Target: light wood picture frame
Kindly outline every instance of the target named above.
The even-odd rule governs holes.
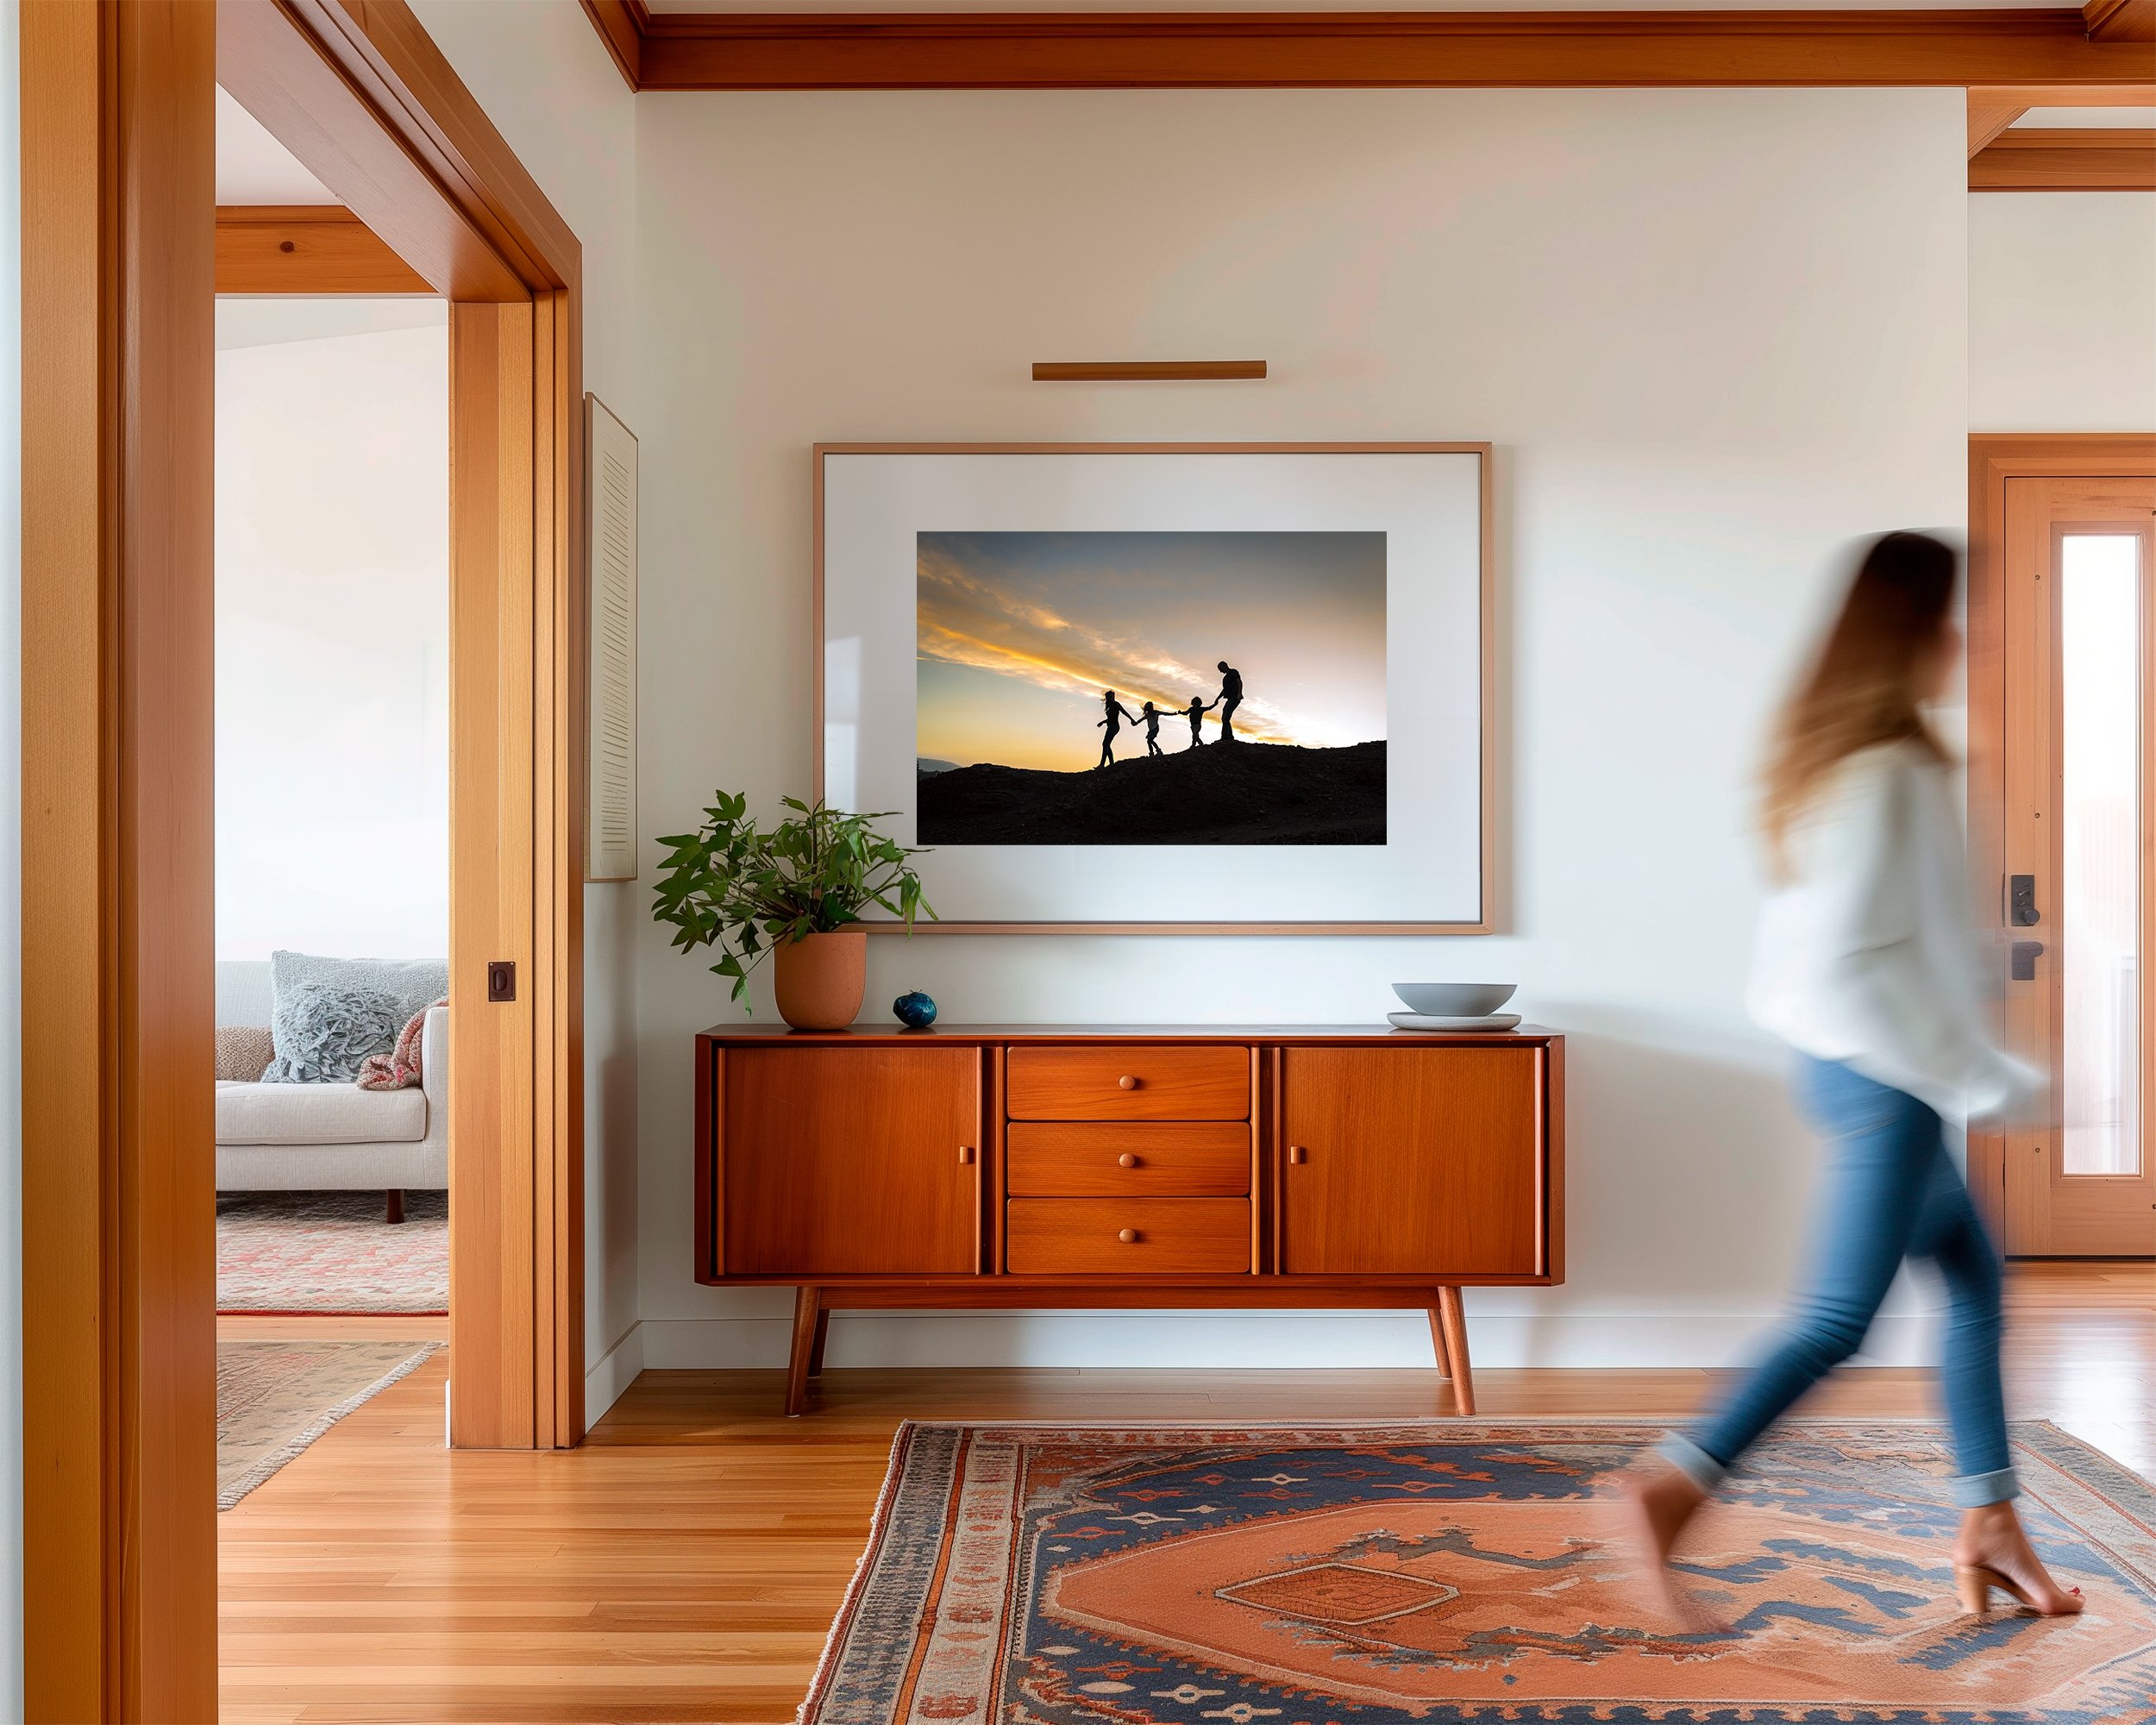
[[[813,448],[813,795],[835,806],[887,813],[881,825],[903,842],[929,848],[917,863],[940,919],[915,923],[916,933],[1482,934],[1495,929],[1495,763],[1498,760],[1492,445],[1450,442],[819,444]],[[1300,831],[1282,843],[1056,841],[953,838],[950,803],[918,788],[951,760],[921,752],[951,710],[950,682],[1003,663],[963,658],[956,674],[942,670],[950,619],[922,606],[923,581],[981,593],[977,579],[942,568],[938,556],[987,547],[1020,557],[1006,608],[1019,612],[1054,572],[1052,552],[1094,536],[1180,553],[1195,541],[1316,543],[1345,535],[1382,535],[1383,732],[1379,838],[1365,825],[1337,841]],[[1174,674],[1131,681],[1134,698],[1161,696],[1176,751],[1183,747],[1181,705],[1199,658],[1185,649],[1112,662],[1174,664]],[[1062,698],[1109,674],[1098,653],[1055,667]],[[1260,649],[1252,690],[1282,691],[1300,665],[1265,664]],[[1244,656],[1229,580],[1221,652]],[[1081,615],[1071,639],[1122,637]],[[1121,590],[1144,594],[1154,566],[1142,564]],[[1141,730],[1118,743],[1124,755],[1147,750]],[[1048,772],[1072,774],[1087,762],[1059,760]],[[879,918],[871,932],[898,932],[902,925]]]

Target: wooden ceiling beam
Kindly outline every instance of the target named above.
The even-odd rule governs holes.
[[[1972,191],[2156,191],[2156,130],[2115,129],[2068,129],[2044,127],[2006,131],[1971,159],[1969,185]]]
[[[429,295],[436,290],[350,210],[336,206],[219,206],[216,216],[216,285],[218,294]]]
[[[2156,0],[2087,0],[2083,9],[2086,32],[2092,41],[2119,42],[2156,43]]]
[[[2075,6],[1996,11],[1662,11],[1544,13],[1296,13],[649,14],[642,0],[582,0],[622,74],[638,90],[781,90],[892,88],[1970,86],[2075,91],[2079,100],[2131,104],[2156,83],[2156,66],[2135,41],[2109,34],[2091,40],[2090,20]]]

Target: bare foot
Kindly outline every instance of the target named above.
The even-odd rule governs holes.
[[[1656,1602],[1665,1613],[1696,1633],[1721,1628],[1677,1589],[1669,1566],[1677,1540],[1708,1495],[1685,1474],[1659,1459],[1650,1459],[1627,1471],[1622,1483],[1627,1527]]]
[[[2010,1502],[2002,1502],[1965,1511],[1956,1540],[1952,1559],[1958,1572],[1984,1570],[1998,1579],[1993,1584],[2017,1597],[2024,1607],[2045,1617],[2080,1614],[2085,1605],[2078,1590],[2062,1590],[2051,1578],[2028,1541]]]

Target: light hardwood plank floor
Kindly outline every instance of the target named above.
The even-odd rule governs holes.
[[[1444,1385],[1430,1371],[847,1371],[830,1374],[817,1412],[793,1421],[777,1414],[780,1372],[647,1372],[572,1454],[448,1452],[442,1448],[444,1361],[438,1358],[350,1416],[221,1521],[222,1719],[229,1725],[281,1722],[787,1721],[793,1717],[862,1544],[893,1428],[901,1418],[1350,1419],[1423,1417],[1447,1406]],[[2050,1418],[2144,1473],[2156,1475],[2156,1266],[2024,1264],[2012,1271],[2009,1393],[2015,1416]],[[1482,1413],[1682,1418],[1714,1388],[1706,1371],[1477,1371]],[[1865,1415],[1929,1413],[1926,1374],[1873,1367],[1842,1372],[1806,1411]],[[423,1320],[334,1320],[341,1333],[421,1333]],[[317,1320],[241,1320],[220,1333],[260,1334]]]

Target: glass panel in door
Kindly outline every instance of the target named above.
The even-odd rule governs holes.
[[[2061,1034],[2059,1072],[2063,1173],[2069,1177],[2140,1173],[2140,641],[2139,539],[2130,535],[2067,532],[2060,537],[2059,560],[2060,838],[2059,925]]]

